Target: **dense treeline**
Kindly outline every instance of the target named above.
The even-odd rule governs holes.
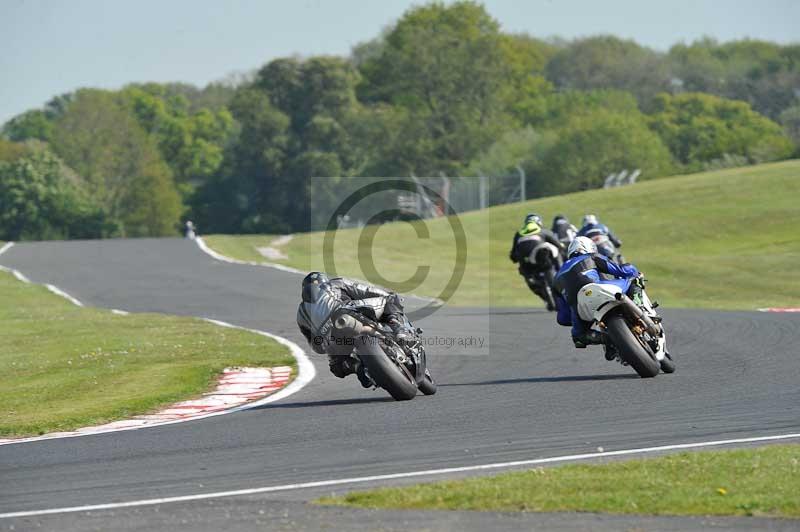
[[[644,179],[712,167],[757,163],[791,157],[800,146],[800,46],[747,40],[720,44],[708,38],[661,53],[615,37],[601,36],[562,42],[504,33],[481,5],[470,2],[414,7],[379,37],[355,47],[350,57],[281,58],[267,63],[252,76],[199,89],[186,84],[134,84],[117,91],[85,89],[54,98],[42,109],[25,112],[5,124],[0,142],[0,239],[168,235],[176,232],[182,219],[192,217],[205,232],[281,232],[306,230],[316,226],[312,197],[329,195],[344,181],[354,176],[461,175],[511,175],[519,165],[527,174],[529,197],[598,187],[608,173],[640,167]]]

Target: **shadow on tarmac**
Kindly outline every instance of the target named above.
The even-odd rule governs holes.
[[[369,403],[396,402],[393,398],[386,396],[369,398],[357,398],[301,402],[283,403],[269,404],[256,407],[250,410],[272,409],[291,408],[309,408],[325,406],[330,406],[351,405]]]
[[[557,376],[553,377],[532,377],[513,379],[505,379],[485,381],[461,383],[438,383],[438,387],[474,386],[497,385],[509,384],[532,383],[572,382],[593,381],[617,380],[626,379],[639,379],[640,377],[634,373],[626,374],[600,375]]]

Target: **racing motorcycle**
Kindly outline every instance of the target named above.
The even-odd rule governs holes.
[[[590,237],[592,241],[596,244],[599,253],[618,264],[622,264],[625,263],[624,257],[618,250],[607,235],[602,234],[598,234]]]
[[[434,395],[437,390],[437,385],[426,366],[426,354],[420,338],[423,329],[413,328],[404,316],[408,330],[413,331],[413,338],[399,342],[389,326],[378,322],[371,307],[342,307],[332,316],[333,326],[331,335],[336,345],[352,346],[348,355],[360,361],[373,385],[385,389],[396,401],[411,400],[416,396],[418,390],[425,395]]]
[[[529,264],[533,266],[533,271],[534,279],[528,279],[529,286],[540,286],[536,292],[543,300],[546,304],[548,310],[553,311],[556,309],[555,295],[556,294],[554,286],[555,278],[563,263],[563,258],[559,249],[549,242],[541,241],[524,260]]]
[[[593,322],[593,327],[605,333],[607,338],[605,346],[607,360],[617,360],[624,365],[629,365],[643,378],[655,377],[661,371],[672,374],[675,370],[675,364],[667,349],[665,332],[662,325],[662,318],[654,311],[658,305],[651,301],[644,290],[645,279],[641,276],[634,279],[616,279],[599,283],[591,283],[582,287],[578,294],[578,314],[584,320]]]

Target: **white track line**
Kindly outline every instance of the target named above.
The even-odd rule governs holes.
[[[214,258],[221,261],[234,264],[268,267],[282,271],[302,275],[306,275],[307,272],[276,263],[263,261],[262,262],[248,261],[244,261],[224,255],[210,248],[205,242],[202,237],[197,236],[194,240],[202,251]],[[441,299],[413,294],[405,294],[405,297],[410,297],[439,305],[445,304]],[[281,238],[291,237],[293,235],[287,235]]]
[[[45,284],[45,286],[49,291],[66,299],[75,305],[80,307],[84,306],[80,301],[57,287],[51,284]]]
[[[315,488],[351,484],[447,474],[528,466],[611,457],[707,447],[795,439],[800,439],[800,433],[680,444],[560,456],[547,458],[428,470],[309,482],[181,496],[123,502],[5,513],[0,514],[0,519],[38,516],[56,514],[94,511],[175,503],[239,496],[247,496],[274,492]]]
[[[269,267],[282,271],[301,275],[305,275],[306,272],[279,264],[271,262],[261,261],[263,262],[248,261],[244,261],[223,255],[208,247],[203,238],[198,236],[194,240],[202,251],[214,258],[221,261],[233,264],[238,264],[258,266]]]
[[[243,330],[270,338],[287,347],[297,361],[298,369],[298,375],[290,384],[277,392],[262,399],[222,411],[205,414],[183,420],[172,420],[140,426],[122,427],[83,433],[57,433],[13,440],[0,440],[0,446],[48,440],[68,438],[126,431],[198,420],[232,413],[253,408],[277,401],[296,393],[313,380],[316,374],[315,367],[302,348],[295,343],[285,338],[264,331],[237,326],[226,322],[205,318],[199,318],[219,326]],[[52,284],[46,284],[47,289],[80,307],[84,306],[80,301]],[[20,272],[0,265],[0,270],[11,272],[20,280],[27,283],[31,282]],[[129,315],[127,311],[112,308],[111,312],[118,315]],[[10,248],[12,243],[8,243],[0,249],[0,254]]]
[[[7,242],[1,247],[0,248],[0,255],[7,251],[10,248],[14,245],[14,242]]]

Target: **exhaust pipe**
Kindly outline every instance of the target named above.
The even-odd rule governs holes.
[[[645,314],[643,310],[639,307],[626,295],[621,292],[615,293],[615,299],[620,302],[627,312],[643,322],[647,331],[653,336],[657,336],[661,333],[659,329],[649,316]]]
[[[344,313],[335,318],[334,327],[340,332],[351,335],[359,335],[367,331],[368,327],[365,326],[351,315]]]

